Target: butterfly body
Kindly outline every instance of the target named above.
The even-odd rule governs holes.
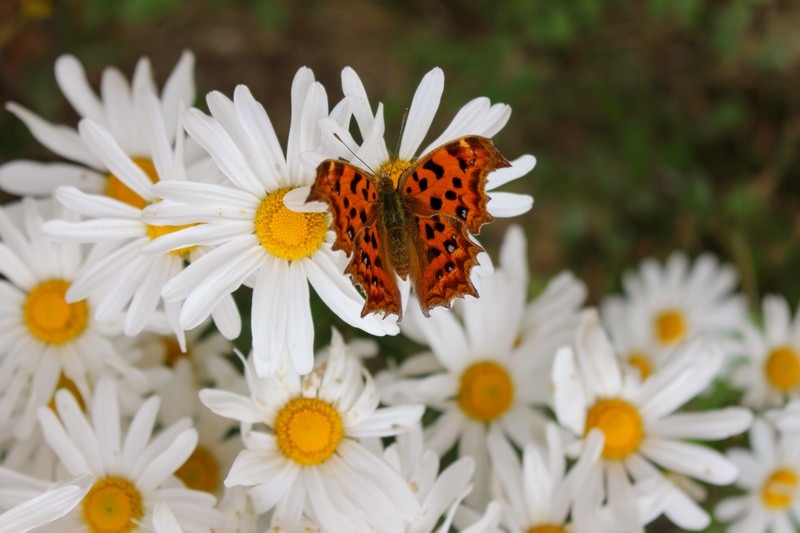
[[[327,160],[318,165],[316,180],[307,199],[327,201],[331,211],[336,238],[333,247],[345,251],[351,258],[346,270],[365,293],[366,302],[361,315],[377,311],[402,317],[401,297],[396,278],[406,279],[410,277],[424,315],[428,316],[431,308],[438,306],[449,307],[455,297],[478,294],[468,276],[482,248],[469,238],[469,233],[477,234],[482,224],[493,220],[487,209],[488,197],[485,192],[486,176],[493,170],[511,165],[486,137],[467,136],[440,146],[408,166],[395,183],[384,171],[377,176],[343,161]]]

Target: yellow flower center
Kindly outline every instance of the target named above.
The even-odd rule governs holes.
[[[215,456],[206,448],[202,446],[198,446],[186,461],[175,473],[176,477],[182,480],[187,487],[191,489],[213,493],[218,489],[220,478],[220,468],[219,463]]]
[[[108,174],[108,179],[106,189],[106,195],[140,209],[144,209],[148,202],[142,198],[127,186],[113,174]],[[153,162],[148,158],[132,158],[134,163],[146,173],[150,180],[154,183],[158,182],[159,178]]]
[[[566,533],[564,528],[555,525],[549,524],[542,524],[544,525],[535,526],[528,529],[527,533]]]
[[[73,340],[82,334],[88,323],[88,307],[85,301],[66,303],[65,294],[71,284],[63,280],[50,280],[41,283],[30,291],[25,302],[23,312],[25,322],[31,334],[39,340],[46,343],[59,345]]]
[[[48,406],[53,412],[57,413],[55,402],[55,395],[58,390],[65,389],[71,393],[76,400],[82,411],[85,411],[86,406],[83,398],[80,392],[74,382],[65,376],[62,371],[59,376],[59,378]]]
[[[591,429],[598,428],[604,433],[605,441],[602,456],[607,459],[620,459],[626,457],[638,448],[643,436],[643,426],[641,418],[636,408],[628,403],[620,399],[607,399],[599,401],[593,405],[587,414],[584,434],[588,434]]]
[[[764,370],[767,380],[771,386],[781,391],[788,391],[797,387],[800,382],[800,356],[795,349],[790,346],[781,346],[772,350],[766,360],[764,366]]]
[[[653,369],[650,360],[645,353],[636,351],[630,353],[627,359],[627,363],[639,370],[642,381],[644,381],[652,373]]]
[[[198,225],[197,222],[193,224],[175,226],[156,226],[147,224],[146,227],[148,235],[152,241],[160,237],[180,230]],[[183,257],[187,256],[191,251],[198,247],[196,246],[190,246],[170,251],[169,253]]]
[[[343,436],[343,425],[339,413],[328,402],[315,398],[297,398],[288,402],[278,413],[275,419],[274,428],[277,443],[279,448],[285,455],[299,464],[304,466],[320,464],[329,459],[336,450]]]
[[[788,468],[778,468],[767,479],[762,488],[762,500],[765,506],[772,509],[783,509],[789,506],[793,501],[796,491],[798,483],[798,476],[794,471]]]
[[[513,402],[514,384],[508,372],[500,365],[492,361],[480,361],[469,366],[462,374],[457,398],[459,406],[466,415],[475,420],[486,422],[494,420],[503,415]]]
[[[682,340],[687,333],[688,325],[683,313],[675,309],[667,309],[658,314],[655,320],[655,330],[657,339],[660,343],[665,345],[674,344]]]
[[[82,517],[89,531],[93,533],[129,533],[137,528],[136,522],[143,517],[143,509],[141,497],[135,486],[127,479],[109,476],[96,481],[83,500],[82,509]]]
[[[283,203],[284,196],[292,188],[284,188],[275,191],[266,196],[257,210],[255,220],[255,232],[261,244],[271,254],[286,260],[299,260],[310,256],[317,251],[324,241],[328,226],[328,220],[327,213],[303,213],[291,211]]]
[[[191,359],[188,352],[186,353],[182,352],[179,344],[174,337],[164,337],[162,340],[164,351],[164,359],[163,364],[171,368],[175,367],[179,360],[184,358]]]
[[[405,170],[412,165],[410,161],[395,159],[396,160],[391,160],[385,163],[378,168],[378,178],[385,174],[390,178],[395,186],[396,188],[400,177]]]

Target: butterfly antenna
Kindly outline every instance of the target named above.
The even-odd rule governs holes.
[[[334,132],[333,135],[340,143],[342,143],[353,156],[356,159],[362,163],[362,165],[374,175],[377,175],[375,171],[361,158],[348,146],[338,134]]]
[[[398,159],[399,154],[399,150],[403,136],[404,131],[408,114],[408,108],[405,108],[402,117],[401,121],[400,134],[397,142],[396,149],[392,157],[392,164],[389,171],[389,176],[392,176],[394,166]]]

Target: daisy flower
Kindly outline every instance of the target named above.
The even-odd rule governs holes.
[[[272,511],[271,526],[297,532],[305,514],[316,523],[346,531],[365,531],[372,527],[385,531],[402,531],[404,522],[416,516],[419,511],[417,502],[406,483],[394,469],[358,442],[360,438],[393,436],[403,432],[421,418],[423,406],[408,406],[377,409],[378,395],[370,376],[357,359],[348,353],[340,335],[335,331],[327,361],[316,366],[313,372],[301,378],[289,364],[267,377],[258,377],[252,357],[246,361],[245,371],[251,394],[247,397],[226,391],[207,389],[200,392],[200,399],[216,414],[242,421],[242,438],[246,448],[236,459],[225,481],[226,487],[246,486],[258,513]]]
[[[475,488],[465,501],[476,506],[484,506],[488,500],[490,466],[486,443],[487,433],[497,430],[521,448],[543,433],[545,416],[539,408],[548,405],[550,387],[546,377],[557,347],[571,341],[577,321],[579,303],[563,296],[573,294],[563,286],[565,278],[551,284],[539,298],[526,307],[527,282],[525,238],[520,228],[511,227],[501,247],[501,265],[491,277],[482,278],[482,298],[460,301],[461,317],[446,310],[434,310],[426,320],[414,305],[404,326],[420,331],[423,343],[430,346],[438,361],[435,367],[427,354],[411,357],[402,368],[403,374],[418,373],[413,377],[392,381],[381,376],[381,395],[387,403],[422,402],[442,415],[425,429],[426,445],[442,456],[458,442],[459,457],[471,456],[476,462]]]
[[[161,287],[183,270],[185,261],[193,262],[206,252],[205,247],[188,247],[156,255],[143,255],[143,248],[167,234],[180,230],[182,226],[152,226],[142,221],[142,209],[148,204],[160,201],[153,189],[156,181],[182,182],[188,179],[204,179],[208,172],[205,166],[189,167],[185,158],[183,130],[178,120],[168,123],[156,94],[149,88],[141,88],[132,93],[123,95],[129,102],[136,124],[146,140],[146,151],[132,157],[123,147],[124,143],[102,124],[87,117],[79,123],[80,138],[92,152],[132,194],[135,201],[82,192],[76,187],[61,186],[56,190],[55,197],[64,205],[82,214],[87,220],[76,222],[54,220],[46,223],[45,230],[49,237],[61,241],[95,244],[95,249],[66,296],[72,301],[94,296],[99,302],[95,314],[99,320],[113,319],[125,311],[124,330],[126,335],[133,336],[143,331],[161,302]],[[214,304],[214,317],[221,332],[232,339],[240,333],[241,319],[232,297],[226,295]],[[178,323],[180,302],[163,302],[168,322],[177,336],[181,347],[186,347],[183,330]]]
[[[197,442],[197,433],[186,419],[171,425],[151,439],[160,401],[156,396],[148,399],[134,416],[123,438],[115,384],[110,379],[103,379],[97,386],[87,417],[73,396],[65,391],[56,393],[57,416],[50,408],[39,408],[38,416],[47,442],[60,459],[65,470],[72,476],[87,474],[92,477],[92,486],[80,504],[80,509],[75,509],[57,522],[62,531],[132,531],[138,526],[151,527],[153,507],[160,501],[169,504],[184,531],[209,531],[223,522],[223,515],[213,507],[217,500],[209,494],[182,488],[176,484],[172,475],[191,453]]]
[[[140,207],[144,206],[144,200],[118,178],[115,172],[96,156],[78,132],[67,126],[51,124],[18,104],[12,102],[5,105],[7,109],[21,119],[39,142],[56,154],[76,163],[41,163],[30,161],[14,161],[0,165],[0,187],[16,195],[50,195],[58,186],[72,186],[91,193],[100,194]],[[100,96],[96,95],[89,84],[84,68],[73,55],[61,55],[55,63],[56,80],[64,96],[81,118],[87,118],[111,132],[124,152],[135,160],[149,175],[154,162],[144,154],[150,154],[150,140],[131,97],[131,85],[117,68],[106,68],[102,75]],[[173,127],[177,122],[182,103],[192,104],[195,92],[193,77],[194,55],[185,51],[161,91],[160,104],[165,124]],[[132,81],[133,91],[144,89],[157,93],[150,62],[146,57],[137,62]],[[166,131],[174,142],[175,129]]]
[[[644,377],[663,364],[676,347],[692,337],[703,335],[719,343],[727,354],[731,346],[731,336],[744,322],[747,316],[744,298],[734,292],[738,278],[732,267],[722,264],[711,254],[703,254],[691,263],[684,253],[674,252],[663,265],[651,259],[643,261],[637,272],[628,272],[623,278],[624,295],[606,298],[603,307],[603,316],[607,319],[612,338],[621,358],[638,368]]]
[[[58,483],[45,482],[0,467],[0,504],[0,508],[10,508],[0,515],[0,531],[7,532],[23,533],[56,521],[68,513],[79,504],[91,487],[91,476],[81,475],[70,480]]]
[[[797,531],[800,526],[800,436],[786,434],[778,435],[766,421],[757,418],[750,432],[750,449],[733,448],[727,452],[728,456],[739,468],[740,474],[736,483],[746,494],[723,499],[715,508],[715,514],[719,520],[728,523],[726,531],[733,533],[756,533],[760,532],[789,533]]]
[[[548,447],[546,456],[535,443],[527,445],[524,449],[522,465],[508,441],[497,433],[490,433],[487,444],[497,482],[495,490],[503,508],[503,525],[509,533],[521,533],[531,531],[567,531],[571,529],[570,512],[580,489],[603,448],[603,434],[596,430],[589,436],[578,460],[567,474],[564,448],[559,437],[557,426],[549,423],[545,431]],[[576,517],[573,510],[572,521],[590,525],[594,516]]]
[[[594,467],[597,473],[592,478],[593,490],[603,495],[615,517],[623,524],[643,524],[639,509],[628,504],[633,495],[633,487],[629,476],[639,483],[657,477],[667,481],[659,467],[715,485],[725,485],[733,482],[737,474],[737,467],[718,452],[687,440],[720,440],[744,431],[752,422],[752,414],[742,407],[689,413],[673,413],[706,388],[722,366],[723,354],[717,347],[699,342],[686,343],[662,367],[642,383],[638,370],[621,366],[594,312],[587,312],[574,341],[574,347],[565,347],[558,351],[553,369],[554,410],[560,424],[577,437],[576,446],[584,445],[591,429],[600,428],[605,438],[601,457]],[[706,512],[675,485],[664,514],[683,529],[703,529],[710,521]]]
[[[745,356],[742,364],[734,369],[731,378],[733,385],[745,391],[742,402],[755,408],[776,407],[784,404],[787,400],[800,397],[800,312],[793,317],[787,301],[783,297],[773,295],[763,298],[763,328],[759,329],[751,322],[745,323],[741,331],[742,339],[739,353]]]
[[[343,253],[331,250],[334,234],[329,229],[329,218],[324,206],[316,212],[293,212],[284,205],[284,197],[295,189],[312,184],[315,170],[302,162],[301,153],[319,147],[319,121],[328,115],[326,93],[308,68],[301,68],[295,77],[292,87],[292,114],[286,156],[282,152],[276,134],[264,109],[244,86],[237,86],[232,101],[215,91],[206,97],[213,118],[193,108],[185,116],[185,125],[188,132],[210,155],[231,183],[219,185],[172,181],[156,184],[155,193],[166,200],[147,208],[145,221],[154,224],[201,224],[167,236],[147,248],[155,254],[202,244],[219,245],[164,286],[163,295],[167,301],[185,300],[180,315],[180,325],[188,330],[201,323],[220,301],[245,282],[254,287],[251,316],[255,362],[259,375],[267,375],[278,367],[281,356],[288,355],[298,373],[307,374],[313,366],[313,329],[308,286],[309,282],[325,304],[346,322],[376,336],[398,332],[396,324],[371,316],[361,319],[360,313],[364,300],[344,275]]]
[[[19,221],[14,220],[5,209],[0,209],[0,272],[7,280],[0,280],[0,389],[0,423],[15,417],[14,436],[19,439],[27,438],[36,424],[35,409],[50,402],[56,388],[67,388],[84,400],[90,399],[92,386],[102,375],[128,379],[128,384],[141,394],[149,388],[145,374],[134,368],[112,341],[120,331],[116,325],[97,322],[93,312],[98,303],[92,299],[69,302],[66,296],[84,262],[84,256],[78,244],[52,244],[42,233],[43,213],[49,207],[27,198],[21,204]]]

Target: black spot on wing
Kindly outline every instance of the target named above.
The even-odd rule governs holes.
[[[456,215],[460,218],[464,220],[466,220],[468,212],[466,208],[462,206],[458,206],[456,209]]]
[[[461,171],[465,173],[466,172],[468,168],[468,164],[467,163],[464,159],[459,157],[458,160],[459,166]]]
[[[456,200],[457,196],[456,192],[452,190],[447,190],[444,195],[446,199],[451,200],[451,201]]]
[[[351,193],[356,194],[356,190],[358,183],[360,183],[363,178],[363,176],[359,173],[355,173],[355,175],[353,179],[350,183],[350,187]]]
[[[434,247],[431,247],[427,249],[427,257],[429,261],[432,261],[441,255],[442,252],[438,249]]]
[[[434,231],[431,225],[425,224],[425,231],[427,240],[432,240],[434,237]]]
[[[461,179],[457,177],[454,177],[452,180],[452,184],[454,188],[461,188],[463,184]]]
[[[446,251],[451,254],[455,251],[457,247],[454,243],[450,241],[446,241],[445,246]]]
[[[420,190],[420,191],[424,191],[427,189],[428,185],[427,177],[422,179],[418,183]]]
[[[359,215],[360,219],[362,223],[366,223],[367,219],[367,215],[365,211],[363,210],[362,210]]]
[[[432,209],[437,210],[441,209],[443,203],[441,199],[437,197],[431,197],[429,202]]]
[[[435,176],[437,180],[441,179],[444,173],[444,168],[440,165],[439,165],[431,159],[430,159],[423,164],[423,168],[432,172]]]
[[[357,214],[357,210],[353,207],[354,208],[350,208],[349,214],[350,218],[355,218]]]

